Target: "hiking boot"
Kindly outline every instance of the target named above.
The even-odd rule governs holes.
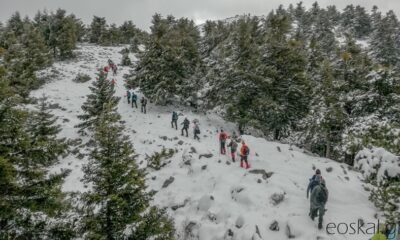
[[[318,229],[322,229],[323,225],[322,227],[322,223],[319,223],[318,225]]]
[[[240,167],[243,168],[243,161],[240,162]]]

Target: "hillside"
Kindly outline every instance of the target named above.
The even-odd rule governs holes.
[[[146,156],[160,151],[163,147],[177,151],[159,171],[148,169],[147,183],[150,189],[155,191],[153,204],[166,209],[169,215],[174,219],[177,230],[177,239],[272,239],[276,240],[292,238],[308,240],[313,239],[366,239],[372,236],[348,235],[333,235],[327,236],[324,230],[317,231],[317,221],[312,222],[308,216],[309,202],[306,198],[306,187],[315,167],[321,169],[330,192],[324,224],[331,223],[353,223],[361,219],[366,223],[374,223],[376,210],[368,200],[369,193],[364,189],[360,173],[350,170],[348,166],[331,160],[308,155],[298,148],[249,136],[241,136],[251,148],[250,160],[251,168],[246,170],[231,162],[228,156],[221,156],[218,152],[217,130],[222,127],[230,133],[235,129],[235,125],[224,121],[215,112],[197,113],[184,107],[161,107],[149,104],[147,114],[142,114],[139,110],[131,108],[124,97],[125,91],[123,75],[131,69],[120,66],[116,81],[116,94],[122,97],[118,108],[126,127],[126,132],[133,144],[138,157],[138,163],[141,168],[147,167]],[[74,127],[79,122],[77,115],[81,113],[81,106],[89,92],[88,86],[95,80],[96,69],[104,66],[109,58],[119,65],[121,60],[120,47],[100,47],[92,45],[79,45],[78,58],[70,62],[58,62],[42,74],[56,74],[58,77],[38,90],[32,92],[30,96],[39,97],[45,94],[54,107],[53,113],[58,117],[63,129],[60,135],[71,139],[83,139],[82,143],[77,140],[78,151],[64,158],[54,170],[65,169],[72,169],[63,186],[63,191],[86,191],[91,188],[83,185],[81,181],[83,174],[81,167],[88,161],[83,145],[88,139],[79,135]],[[178,110],[181,115],[178,124],[186,117],[199,120],[202,133],[200,142],[193,140],[191,131],[188,138],[180,136],[180,132],[170,127],[172,109]],[[91,81],[84,83],[76,83],[71,80],[79,73],[85,73],[93,77]],[[279,231],[269,230],[270,226],[274,221],[278,221]],[[262,174],[251,173],[255,170]],[[283,196],[283,202],[278,201]]]

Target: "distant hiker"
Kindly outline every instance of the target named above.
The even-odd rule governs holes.
[[[106,74],[109,72],[109,66],[105,66],[103,70]]]
[[[226,151],[225,144],[228,137],[228,136],[224,131],[222,128],[221,131],[219,135],[220,147],[220,153],[225,155],[226,153]]]
[[[387,239],[388,240],[395,240],[399,239],[397,237],[397,232],[396,234],[397,229],[396,228],[396,224],[386,224],[385,229],[385,235]],[[399,235],[400,233],[400,228],[399,230]]]
[[[134,104],[136,108],[138,108],[137,103],[137,96],[134,92],[133,89],[131,95],[132,105],[131,103],[132,109]]]
[[[117,76],[117,65],[116,64],[112,64],[111,68],[113,72],[114,77],[116,74]]]
[[[200,139],[198,135],[199,133],[200,135],[200,130],[198,121],[194,121],[194,139],[198,139],[196,140],[200,141]]]
[[[145,114],[146,114],[147,99],[144,97],[142,97],[141,102],[141,112]]]
[[[181,134],[183,137],[184,133],[183,135],[184,130],[186,133],[186,137],[188,137],[188,130],[190,123],[190,122],[186,117],[183,122],[180,124],[184,126],[183,127],[181,131]]]
[[[132,95],[131,90],[127,90],[126,97],[127,95],[128,104],[130,104],[131,96]]]
[[[313,177],[309,179],[309,183],[307,189],[307,198],[309,197],[309,193],[311,193],[314,187],[319,184],[316,180],[317,176],[321,176],[321,172],[318,168],[315,173],[315,175],[311,176]]]
[[[236,141],[237,140],[231,139],[230,144],[229,142],[228,147],[230,147],[231,151],[231,157],[233,162],[235,162],[235,155],[238,145]]]
[[[248,162],[248,156],[250,152],[250,150],[248,146],[246,145],[244,140],[242,140],[242,145],[240,151],[241,160],[240,165],[241,168],[245,167],[247,169],[251,167],[250,166]],[[244,162],[247,164],[244,166],[243,162]]]
[[[238,136],[234,130],[231,137],[231,139],[232,139],[236,141],[237,143],[238,139]]]
[[[172,115],[172,119],[171,124],[172,128],[174,128],[174,124],[177,131],[177,127],[178,115],[176,111],[173,111]]]
[[[115,79],[112,79],[111,83],[112,87],[114,87],[116,83]]]
[[[108,64],[110,67],[113,63],[114,62],[110,59],[108,59]]]
[[[325,211],[325,206],[328,199],[328,195],[329,195],[328,191],[326,187],[324,179],[319,175],[317,175],[315,179],[316,180],[318,184],[314,187],[311,193],[310,202],[310,216],[313,221],[315,217],[319,216],[318,221],[318,228],[322,230],[323,215],[324,217]]]

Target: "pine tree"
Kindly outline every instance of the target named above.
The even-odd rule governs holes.
[[[114,90],[110,82],[107,78],[106,74],[102,71],[100,71],[96,79],[89,88],[91,89],[91,94],[87,96],[87,99],[83,105],[81,109],[85,112],[77,117],[84,122],[75,126],[81,129],[78,131],[82,134],[86,133],[86,129],[92,130],[97,121],[100,114],[104,109],[106,103],[113,104],[113,106],[116,106],[119,98],[113,96]]]
[[[89,42],[92,43],[100,43],[100,40],[102,37],[103,39],[106,34],[106,22],[105,18],[94,16],[91,24],[90,27]]]
[[[100,114],[99,119],[96,123],[95,128],[94,140],[96,144],[94,148],[90,153],[89,162],[84,168],[85,175],[84,178],[85,182],[93,184],[93,189],[83,195],[83,199],[85,204],[84,208],[83,225],[83,236],[87,239],[150,239],[161,240],[174,239],[174,231],[172,222],[161,212],[154,207],[150,207],[149,202],[152,196],[146,191],[145,178],[145,174],[143,170],[139,169],[135,162],[133,148],[127,137],[122,134],[124,127],[119,122],[120,117],[113,102],[105,103],[105,107]]]
[[[29,132],[32,134],[31,137],[32,150],[30,152],[33,158],[41,158],[42,164],[45,166],[49,166],[54,164],[58,162],[58,157],[64,154],[66,150],[67,146],[64,139],[58,139],[57,135],[61,130],[61,126],[56,124],[57,118],[50,112],[48,102],[47,104],[47,99],[44,95],[43,97],[39,99],[39,108],[37,112],[33,112],[30,117],[28,121],[29,127]]]

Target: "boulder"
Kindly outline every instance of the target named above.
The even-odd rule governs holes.
[[[171,177],[164,181],[164,184],[163,182],[162,188],[166,188],[167,187],[172,183],[174,182],[174,177],[171,176]]]

